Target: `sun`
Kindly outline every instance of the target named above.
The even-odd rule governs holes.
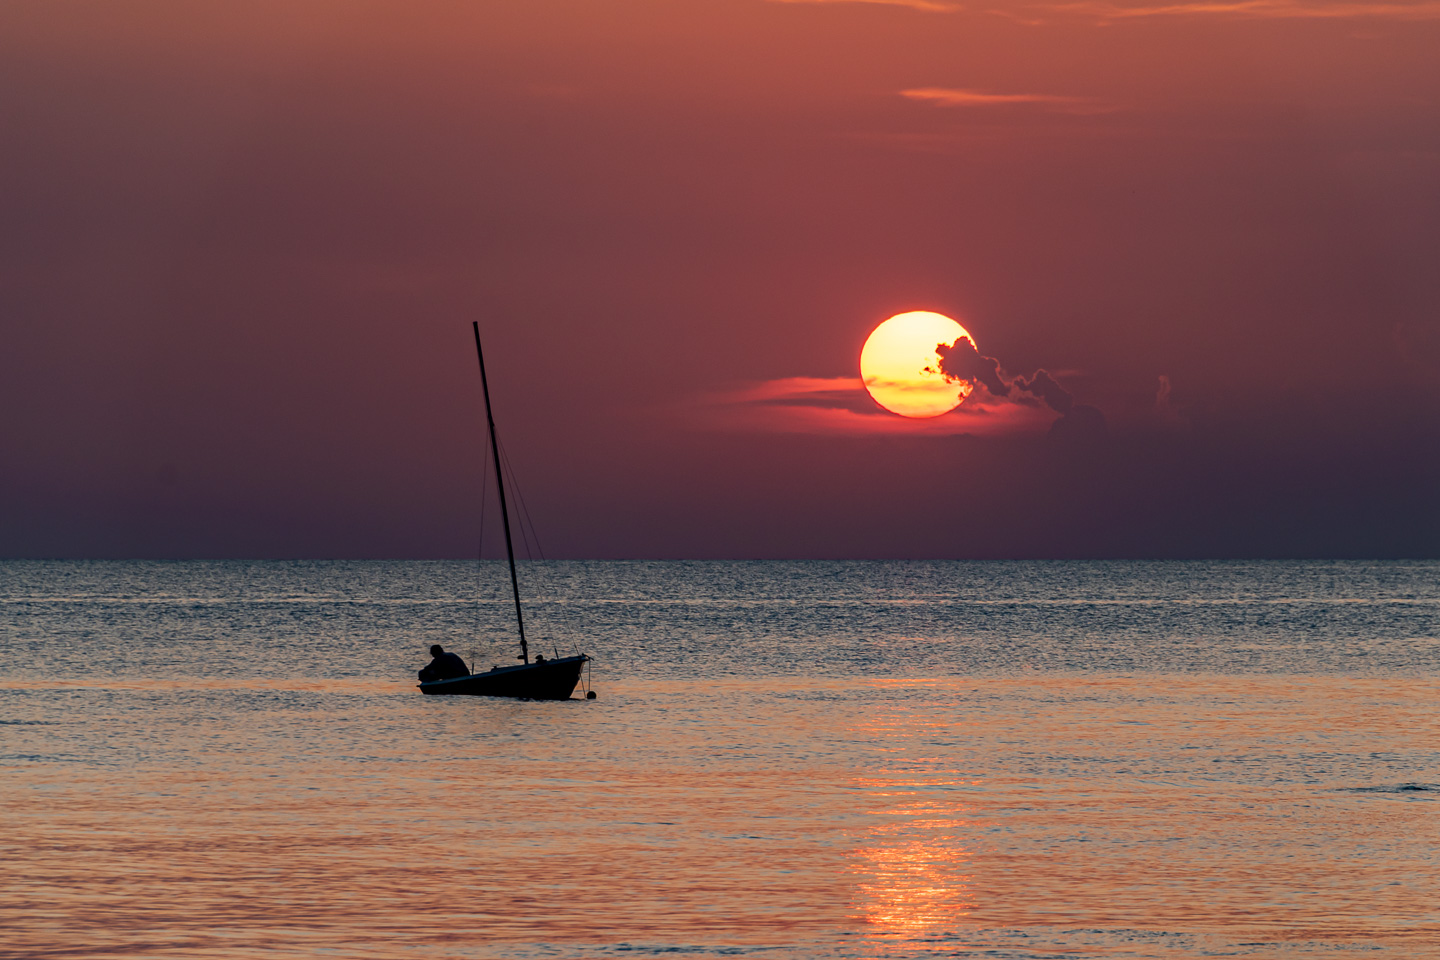
[[[928,418],[938,416],[955,408],[973,391],[973,384],[968,381],[947,381],[939,371],[940,357],[935,348],[941,343],[950,344],[961,338],[973,339],[959,323],[941,314],[927,311],[914,311],[896,315],[877,326],[866,341],[860,357],[861,376],[865,387],[875,401],[889,411],[909,418]]]

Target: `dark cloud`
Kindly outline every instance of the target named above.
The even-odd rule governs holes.
[[[997,359],[980,356],[972,340],[962,337],[951,344],[937,343],[936,351],[940,358],[939,371],[947,380],[977,382],[983,384],[991,394],[1000,397],[1010,396],[1010,386],[1001,373]]]
[[[1030,375],[1006,376],[997,359],[980,355],[970,338],[959,338],[952,344],[938,344],[936,350],[940,358],[939,372],[950,381],[963,380],[984,385],[991,394],[998,397],[1009,397],[1013,389],[1039,400],[1061,416],[1052,424],[1048,435],[1051,440],[1069,447],[1089,446],[1107,436],[1107,425],[1103,414],[1097,407],[1075,404],[1073,395],[1046,370],[1040,369]],[[1162,378],[1165,390],[1168,398],[1168,380]]]
[[[1073,396],[1046,371],[1041,368],[1028,378],[1021,376],[1015,378],[1013,385],[1045,402],[1053,411],[1063,414],[1069,413],[1073,406]]]

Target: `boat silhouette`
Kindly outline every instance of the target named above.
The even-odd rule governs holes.
[[[528,652],[504,482],[497,437],[490,400],[478,325],[476,321],[473,326],[485,405],[488,432],[495,469],[519,639],[521,664],[493,668],[487,672],[446,679],[422,681],[418,688],[427,695],[468,695],[548,700],[570,699],[590,658],[582,654],[548,660],[541,654],[532,662]],[[587,697],[594,699],[594,691],[587,691]]]

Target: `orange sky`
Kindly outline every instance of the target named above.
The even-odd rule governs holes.
[[[1440,70],[1440,4],[1290,2],[952,4],[943,2],[13,3],[0,10],[0,324],[0,498],[0,556],[466,556],[482,451],[468,321],[482,321],[501,431],[551,552],[573,556],[1435,555],[1440,528],[1431,493],[1440,476]],[[867,333],[890,314],[918,308],[951,314],[1013,375],[1047,369],[1109,428],[1096,444],[1051,443],[1045,407],[983,403],[924,425],[897,420],[846,388]]]

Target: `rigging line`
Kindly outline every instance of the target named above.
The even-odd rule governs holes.
[[[520,506],[524,516],[525,522],[529,529],[530,537],[534,540],[536,553],[541,560],[545,560],[545,553],[538,537],[538,532],[528,511],[528,507],[524,501],[523,496],[519,494],[517,486],[517,497],[520,501]],[[513,475],[513,466],[511,469]]]
[[[488,503],[488,476],[491,468],[488,460],[482,458],[482,470],[480,500],[481,508],[479,526],[480,558],[483,559],[485,521]]]
[[[511,491],[515,493],[515,502],[512,507],[521,536],[527,559],[534,560],[536,552],[540,554],[540,559],[544,559],[537,534],[531,521],[507,450],[496,433],[496,438],[499,455],[500,466],[508,480]],[[532,552],[531,543],[533,537],[535,547]]]
[[[534,559],[537,553],[544,560],[544,553],[539,541],[538,535],[531,520],[515,475],[514,469],[502,440],[498,442],[503,469],[511,489],[515,494],[518,504],[515,518],[522,537],[522,543],[527,559]],[[531,540],[535,542],[532,550]]]
[[[522,539],[521,548],[524,552],[526,559],[534,559],[534,554],[531,548],[529,533],[526,528],[525,517],[519,505],[517,500],[512,508],[515,515],[514,520]],[[500,449],[501,466],[511,490],[518,499],[519,493],[513,470],[502,445]]]
[[[523,544],[527,558],[533,560],[536,552],[531,547],[531,538],[533,534],[533,524],[527,529],[527,514],[523,507],[523,501],[510,459],[502,444],[501,451],[502,466],[511,488],[514,492],[516,504],[514,508],[516,523],[520,530]]]
[[[530,526],[530,534],[534,539],[540,559],[545,560],[545,555],[532,519],[530,517],[527,506],[514,474],[514,469],[502,444],[502,454],[506,467],[510,474],[512,487],[515,491],[525,522]]]
[[[532,522],[527,531],[528,512],[524,508],[523,499],[513,467],[507,452],[502,443],[500,449],[502,466],[509,480],[510,486],[515,493],[517,505],[515,510],[517,525],[519,526],[527,558],[534,560],[535,551],[532,551],[530,541],[534,533]],[[538,548],[538,538],[535,539]]]
[[[545,560],[545,553],[539,539],[537,530],[530,515],[522,494],[520,494],[517,486],[517,497],[525,524],[528,528],[530,538],[534,541],[535,552],[540,560]],[[513,477],[514,471],[511,465],[510,469]]]
[[[488,499],[488,476],[490,469],[489,461],[482,457],[482,479],[480,497],[481,509],[479,523],[479,532],[477,552],[476,585],[476,630],[478,634],[481,627],[483,606],[481,596],[481,592],[483,585],[483,560],[485,523]]]

